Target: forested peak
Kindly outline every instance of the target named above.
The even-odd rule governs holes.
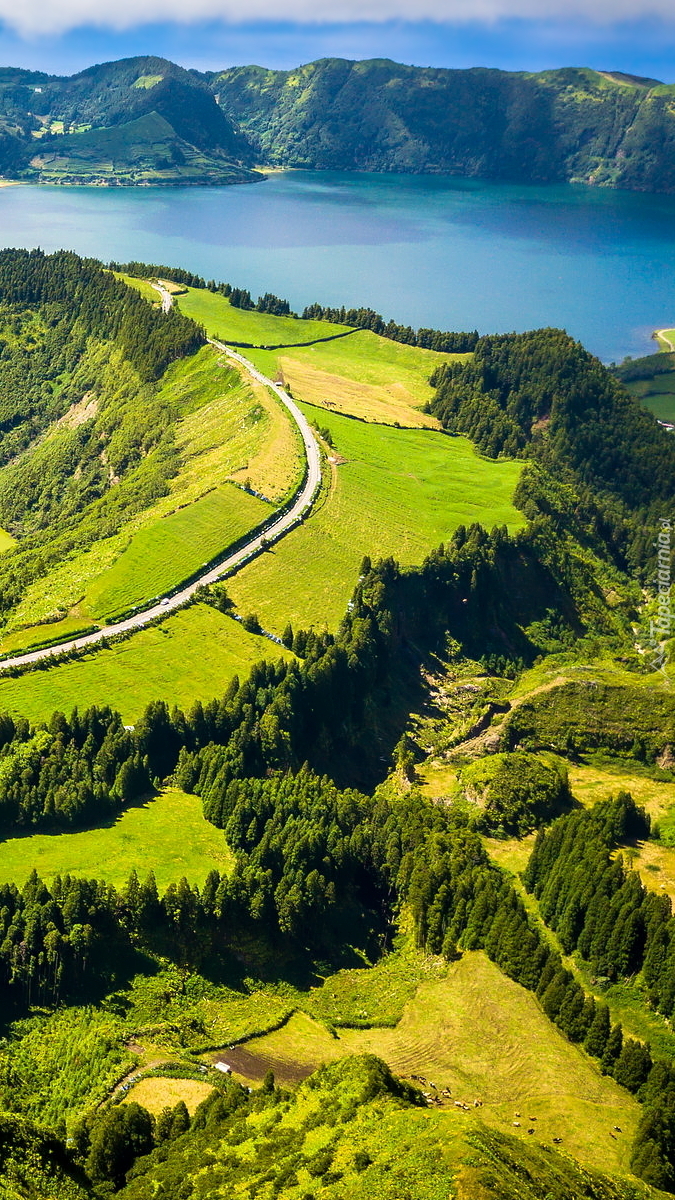
[[[664,433],[654,416],[633,399],[598,359],[561,329],[542,329],[520,334],[493,335],[480,338],[471,361],[442,368],[433,378],[438,390],[430,409],[449,430],[467,433],[488,455],[534,455],[555,471],[570,471],[580,484],[615,496],[633,510],[669,500],[675,491],[675,442]]]

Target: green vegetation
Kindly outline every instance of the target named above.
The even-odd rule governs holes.
[[[123,184],[221,184],[251,182],[261,177],[218,156],[208,154],[180,138],[171,123],[158,113],[153,111],[121,125],[41,139],[38,152],[31,155],[25,175],[43,183],[100,183],[114,181]]]
[[[456,175],[538,183],[572,180],[644,191],[670,192],[674,189],[667,148],[672,137],[672,86],[621,74],[571,68],[537,73],[419,68],[377,59],[360,63],[328,57],[286,72],[251,66],[206,73],[185,70],[163,59],[147,56],[94,66],[70,78],[6,67],[0,89],[1,170],[8,176],[72,183],[231,183],[259,179],[252,166]],[[38,87],[40,115],[34,114]]]
[[[388,429],[321,412],[320,421],[331,433],[331,473],[314,516],[271,551],[251,564],[230,581],[229,592],[242,612],[257,610],[265,628],[281,633],[289,620],[294,628],[336,626],[342,616],[364,554],[373,558],[394,554],[403,565],[415,563],[462,524],[480,520],[486,526],[506,524],[511,530],[521,527],[522,519],[511,500],[521,470],[517,463],[492,464],[480,458],[468,442],[429,431]],[[304,407],[310,418],[317,411]]]
[[[10,443],[0,486],[0,507],[21,540],[4,575],[13,610],[6,614],[5,652],[52,640],[143,602],[173,588],[270,514],[270,506],[243,490],[248,487],[276,502],[286,498],[300,479],[301,456],[294,430],[281,405],[260,386],[252,386],[208,347],[170,367],[156,385],[143,385],[119,352],[88,344],[55,409],[50,390],[44,435],[18,454]],[[22,328],[23,340],[34,334],[34,322]]]
[[[10,1200],[235,1196],[308,1200],[316,1195],[474,1200],[648,1200],[655,1188],[675,1190],[674,933],[675,855],[669,843],[675,718],[664,673],[635,644],[657,607],[642,591],[655,565],[653,529],[672,511],[673,445],[595,360],[557,331],[477,340],[474,356],[453,360],[399,340],[362,332],[345,339],[344,405],[361,385],[370,416],[422,414],[427,354],[440,361],[431,405],[451,433],[362,421],[310,405],[329,464],[317,512],[253,566],[156,626],[85,658],[0,681],[0,1093],[10,1173],[25,1172]],[[298,481],[298,447],[275,401],[218,360],[184,312],[168,320],[112,275],[77,261],[0,255],[0,348],[9,376],[0,375],[0,517],[19,543],[0,558],[0,598],[9,640],[86,620],[169,584],[164,558],[178,574],[212,543],[225,525],[280,502]],[[129,263],[122,270],[194,287],[187,273]],[[284,301],[266,294],[254,319],[292,321]],[[261,622],[282,632],[283,650],[254,634]],[[253,322],[252,299],[233,289],[230,304]],[[54,1130],[52,1152],[38,1142],[30,1120]],[[456,432],[460,426],[499,462],[482,459]],[[20,294],[27,275],[40,297],[28,311]],[[337,366],[342,343],[328,342],[326,363]],[[110,299],[103,329],[96,324],[100,295]],[[389,392],[400,369],[407,399]],[[216,1054],[235,1077],[213,1069]],[[138,311],[147,345],[132,327]]]
[[[549,748],[564,754],[602,750],[653,763],[668,745],[675,742],[675,702],[667,681],[645,677],[639,682],[606,683],[588,671],[589,678],[579,681],[561,682],[521,700],[505,720],[505,736],[509,744],[521,744],[530,749]]]
[[[201,885],[211,869],[226,871],[232,859],[222,835],[204,820],[199,800],[174,788],[163,790],[160,796],[129,807],[109,826],[75,833],[39,834],[27,837],[8,838],[0,844],[0,882],[14,881],[21,887],[35,868],[47,883],[57,875],[72,874],[88,878],[97,877],[120,887],[125,883],[133,869],[142,877],[151,869],[161,890],[184,876]]]
[[[476,825],[484,832],[505,836],[526,834],[538,825],[546,823],[570,800],[567,773],[563,766],[552,757],[548,763],[533,755],[520,751],[509,754],[499,754],[478,760],[462,769],[459,778],[459,786],[464,795],[482,809]]]
[[[347,330],[346,326],[337,327],[329,322],[312,320],[306,321],[293,317],[281,317],[234,307],[224,295],[201,288],[189,288],[186,294],[179,297],[178,304],[181,310],[192,319],[205,327],[208,335],[225,342],[240,341],[259,345],[293,343],[326,337],[332,337]]]
[[[196,604],[163,621],[161,625],[145,628],[128,640],[95,651],[75,661],[14,677],[0,676],[0,708],[36,722],[46,721],[54,710],[70,712],[76,704],[82,708],[109,703],[119,710],[127,723],[136,721],[150,702],[164,696],[186,709],[198,700],[205,701],[224,692],[236,675],[245,677],[255,662],[264,657],[289,657],[282,647],[273,646],[265,639],[245,631],[240,624],[221,614],[211,606]]]
[[[145,602],[149,597],[162,595],[194,573],[269,515],[269,508],[262,501],[228,485],[208,493],[192,504],[142,528],[107,572],[94,583],[87,593],[86,608],[97,618],[113,619],[115,615]]]
[[[291,71],[273,71],[257,66],[235,67],[216,74],[211,84],[226,115],[241,128],[262,162],[285,167],[413,173],[442,173],[540,183],[571,180],[643,190],[672,192],[673,180],[662,138],[669,139],[672,120],[672,87],[624,75],[570,68],[533,74],[503,72],[484,69],[458,70],[422,69],[376,59],[360,63],[332,58],[308,64]],[[397,135],[394,143],[389,132],[395,124]]]
[[[49,1015],[42,1014],[14,1024],[14,1039],[0,1051],[2,1082],[0,1095],[3,1108],[18,1112],[54,1129],[64,1122],[68,1125],[85,1110],[103,1101],[109,1091],[136,1062],[138,1058],[123,1045],[120,1022],[113,1016],[90,1008],[72,1007]]]
[[[660,420],[666,423],[675,424],[675,356],[670,335],[675,339],[675,331],[665,329],[658,338],[662,352],[634,360],[629,359],[614,370],[615,375],[623,382],[628,391]]]
[[[452,361],[461,361],[466,355],[441,354],[411,345],[405,345],[367,330],[353,331],[346,337],[305,346],[297,344],[315,339],[334,338],[349,327],[326,321],[276,316],[236,307],[221,293],[200,289],[191,289],[179,301],[180,309],[205,327],[209,335],[224,341],[246,341],[255,345],[271,344],[292,347],[277,351],[247,351],[248,356],[271,378],[282,377],[296,399],[367,420],[406,426],[435,428],[439,423],[420,410],[433,398],[429,377],[439,365]]]
[[[513,1128],[514,1113],[521,1111],[535,1116],[538,1141],[550,1144],[554,1136],[562,1136],[565,1150],[587,1166],[598,1170],[627,1171],[631,1140],[640,1116],[639,1106],[611,1080],[602,1077],[594,1063],[553,1028],[532,995],[504,977],[482,953],[468,953],[445,969],[444,976],[423,982],[405,1006],[401,1019],[393,1029],[339,1029],[336,1038],[319,1024],[299,1014],[277,1031],[248,1041],[241,1049],[242,1076],[259,1085],[270,1068],[282,1083],[296,1082],[324,1063],[344,1059],[345,1055],[373,1054],[384,1060],[395,1075],[409,1080],[416,1075],[435,1082],[438,1090],[449,1089],[452,1095],[445,1105],[453,1108],[455,1098],[472,1106],[474,1098],[481,1098],[480,1120],[503,1131]],[[625,1135],[614,1145],[606,1131],[619,1124]],[[526,1137],[528,1124],[524,1118],[520,1134]]]

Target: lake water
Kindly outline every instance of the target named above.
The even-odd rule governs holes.
[[[221,188],[175,189],[108,189],[23,186],[0,188],[0,244],[49,249],[65,247],[106,260],[132,259],[184,266],[200,274],[249,288],[255,296],[268,290],[287,297],[297,310],[315,300],[330,305],[366,304],[401,322],[444,329],[519,330],[546,325],[562,326],[606,361],[649,352],[654,328],[675,325],[675,198],[570,186],[528,187],[454,179],[381,175],[291,172],[275,174],[261,184]]]

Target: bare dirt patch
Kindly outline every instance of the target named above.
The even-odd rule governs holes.
[[[289,1084],[298,1084],[310,1075],[321,1063],[313,1061],[299,1061],[292,1058],[281,1058],[262,1052],[247,1049],[243,1046],[237,1046],[218,1055],[214,1062],[222,1062],[230,1066],[234,1074],[248,1081],[257,1083],[261,1082],[268,1071],[272,1071],[278,1082]]]

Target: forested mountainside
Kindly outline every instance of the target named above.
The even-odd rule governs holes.
[[[317,62],[290,72],[271,72],[258,67],[236,68],[218,75],[212,83],[220,105],[247,134],[263,162],[306,168],[450,174],[527,182],[574,180],[649,191],[672,191],[675,187],[672,151],[675,122],[671,109],[673,88],[652,81],[573,68],[536,74],[481,69],[461,70],[407,67],[383,59],[357,63],[330,59]]]
[[[205,81],[164,59],[143,58],[95,66],[69,79],[9,68],[0,71],[1,167],[6,174],[52,182],[174,183],[181,184],[246,182],[259,177],[247,168],[252,155],[247,140],[238,132],[215,102]]]
[[[183,69],[161,58],[145,57],[103,64],[68,78],[9,68],[0,71],[0,167],[5,174],[57,182],[239,182],[255,179],[253,165],[319,169],[445,174],[538,183],[568,180],[654,192],[675,191],[673,87],[651,79],[572,68],[535,74],[482,69],[460,70],[410,67],[384,60],[357,62],[329,58],[285,72],[251,66],[204,74]]]

